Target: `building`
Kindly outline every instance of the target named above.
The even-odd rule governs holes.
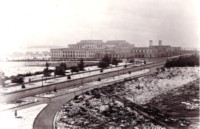
[[[107,41],[106,43],[101,40],[82,40],[76,44],[70,44],[69,43],[68,48],[52,49],[51,50],[51,59],[54,60],[60,60],[77,59],[81,59],[79,58],[88,59],[98,59],[102,58],[105,54],[109,55],[112,57],[120,58],[129,56],[129,54],[134,46],[135,45],[130,44],[124,40],[115,40]]]
[[[132,56],[130,57],[139,58],[145,58],[160,57],[168,57],[178,55],[182,54],[181,53],[181,47],[172,47],[169,45],[162,45],[162,40],[159,40],[158,45],[153,45],[153,41],[151,39],[149,42],[149,47],[137,47],[133,48],[132,52],[131,53]]]
[[[112,58],[119,58],[117,59],[126,58],[144,58],[163,57],[167,57],[181,54],[181,48],[179,47],[172,47],[169,45],[162,45],[162,40],[159,40],[158,45],[153,45],[153,40],[149,40],[149,47],[135,47],[135,45],[129,43],[124,40],[112,40],[105,42],[101,40],[81,40],[81,41],[75,44],[70,44],[69,43],[68,48],[52,49],[51,50],[51,59],[54,60],[74,60],[82,58],[85,59],[100,59],[106,55],[110,56]]]

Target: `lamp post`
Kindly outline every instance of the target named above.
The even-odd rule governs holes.
[[[43,86],[43,75],[42,77],[42,88]]]

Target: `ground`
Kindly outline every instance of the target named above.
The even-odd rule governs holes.
[[[33,123],[34,123],[34,119],[36,118],[38,114],[47,104],[42,104],[28,108],[19,110],[17,110],[17,114],[16,118],[15,115],[14,111],[9,110],[1,112],[0,113],[1,128],[4,129],[32,129]]]
[[[150,103],[146,104],[149,105],[150,105],[160,110],[164,113],[175,117],[177,118],[181,118],[190,119],[191,123],[190,128],[193,129],[198,128],[199,124],[199,108],[200,110],[199,101],[199,80],[196,80],[182,87],[174,89],[170,91],[165,94],[162,94],[152,99]]]
[[[196,80],[200,79],[198,73],[200,68],[196,67],[194,68],[176,68],[164,69],[157,73],[157,75],[153,75],[126,82],[108,86],[109,87],[98,88],[87,92],[79,96],[77,96],[72,100],[63,106],[57,115],[55,120],[58,129],[63,127],[66,128],[147,128],[145,127],[154,128],[159,128],[172,127],[179,128],[192,127],[193,123],[190,119],[179,117],[173,116],[165,111],[169,107],[174,107],[173,104],[178,106],[182,104],[188,105],[188,101],[195,104],[192,106],[185,106],[188,108],[196,108],[193,110],[199,111],[199,107],[198,90],[196,86],[200,83]],[[160,99],[163,98],[168,98],[163,96],[168,93],[172,93],[168,96],[173,96],[179,95],[178,98],[174,97],[172,98],[177,100],[183,96],[188,96],[184,98],[192,98],[187,100],[180,99],[181,104],[176,101],[178,103],[170,102],[170,100],[167,106],[167,101]],[[199,116],[198,112],[191,111],[191,113],[188,113],[190,117],[193,116]],[[163,110],[155,106],[159,104],[159,102],[163,103]],[[189,92],[182,92],[185,91],[184,87],[189,88]]]

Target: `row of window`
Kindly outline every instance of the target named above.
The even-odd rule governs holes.
[[[131,52],[152,52],[152,50],[144,49],[146,50],[141,49],[137,49],[139,50],[134,50]]]
[[[99,53],[99,52],[103,53],[105,51],[52,51],[52,54],[60,54],[64,53],[65,54],[70,53],[68,54],[73,53]]]

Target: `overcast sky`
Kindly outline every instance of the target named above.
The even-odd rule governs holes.
[[[138,46],[148,46],[148,42],[151,38],[156,45],[159,39],[163,40],[163,44],[167,44],[175,46],[188,47],[196,47],[199,42],[200,30],[199,21],[200,23],[199,14],[200,2],[197,0],[6,0],[0,2],[0,35],[0,42],[5,47],[1,47],[1,52],[10,51],[21,46],[49,45],[62,46],[67,46],[67,44],[72,44],[85,39],[100,39],[105,41],[110,40],[125,40]]]

